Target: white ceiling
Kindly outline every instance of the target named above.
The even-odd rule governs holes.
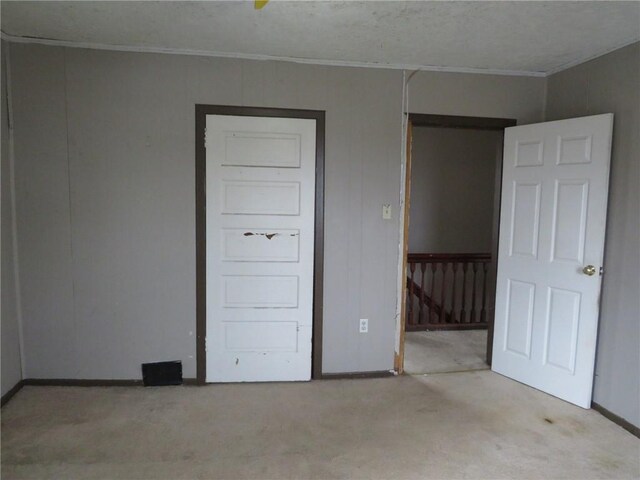
[[[145,50],[164,49],[194,53],[258,58],[265,56],[325,63],[349,63],[406,68],[428,67],[440,69],[465,71],[479,69],[502,73],[545,74],[564,68],[633,42],[640,40],[640,2],[497,2],[305,1],[292,2],[272,0],[263,10],[254,10],[252,1],[216,2],[119,2],[103,1],[59,2],[1,1],[1,24],[4,38],[32,37],[97,47],[133,47]]]

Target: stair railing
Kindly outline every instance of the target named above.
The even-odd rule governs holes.
[[[487,279],[492,256],[486,253],[458,254],[412,253],[407,257],[407,288],[406,331],[428,330],[487,329],[487,312],[490,307],[488,298]]]

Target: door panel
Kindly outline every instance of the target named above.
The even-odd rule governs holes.
[[[575,362],[577,343],[577,332],[579,321],[579,309],[581,301],[581,292],[557,288],[548,288],[547,307],[545,314],[545,337],[543,362],[565,370],[572,375],[575,371]]]
[[[582,263],[584,258],[584,249],[588,192],[588,180],[565,180],[555,182],[555,192],[551,246],[552,250],[551,261],[562,261]]]
[[[595,116],[509,128],[505,130],[504,155],[493,358],[492,367],[495,371],[586,408],[590,407],[593,378],[601,280],[598,270],[602,268],[613,114]],[[584,270],[588,266],[595,267],[595,275],[587,275]]]
[[[235,131],[233,132],[225,132],[224,136],[225,148],[225,155],[222,165],[227,166],[281,167],[300,168],[300,143],[301,139],[299,134],[265,133]]]
[[[509,279],[507,286],[508,291],[507,296],[507,310],[508,314],[506,319],[507,323],[505,327],[505,340],[504,349],[509,352],[529,358],[531,350],[531,340],[533,313],[533,301],[535,297],[535,284]]]
[[[512,209],[511,213],[512,217],[510,243],[510,254],[536,258],[537,257],[538,237],[540,206],[540,195],[541,187],[540,183],[514,183],[513,187],[514,191],[514,197],[512,201]]]
[[[249,232],[244,229],[222,229],[223,243],[223,261],[273,262],[299,262],[299,239],[300,231],[296,229],[253,229]]]
[[[229,215],[300,215],[300,182],[239,181],[222,180],[222,213]],[[240,170],[235,174],[241,176],[244,171]]]
[[[240,116],[208,115],[206,125],[207,299],[207,382],[309,380],[311,376],[311,345],[312,323],[315,185],[315,120]]]

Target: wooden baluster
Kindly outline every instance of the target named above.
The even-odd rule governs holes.
[[[450,313],[451,317],[451,323],[457,323],[458,321],[456,314],[456,278],[458,263],[453,261],[453,277],[452,281],[453,283],[452,296],[451,309]]]
[[[482,323],[486,323],[486,316],[487,284],[488,262],[482,262],[483,270],[483,280],[482,299],[481,316],[480,320]]]
[[[426,288],[425,279],[425,273],[426,265],[423,261],[420,265],[421,267],[421,288],[420,293],[419,314],[418,323],[423,325],[425,318],[424,306],[425,304],[425,292]]]
[[[414,326],[414,310],[413,306],[414,302],[414,276],[416,264],[411,262],[410,267],[410,272],[411,274],[409,286],[409,297],[408,314],[409,324]]]
[[[409,314],[411,298],[410,287],[411,289],[410,280],[408,276],[407,275],[406,282],[406,294],[405,303],[406,301],[405,310],[405,331],[408,331],[410,326],[409,319]]]
[[[440,311],[439,319],[440,323],[446,323],[445,308],[445,303],[446,295],[445,297],[446,287],[446,275],[448,263],[444,262],[442,264],[442,273],[441,288]]]
[[[467,303],[466,298],[467,297],[466,292],[467,277],[468,263],[464,261],[463,266],[463,274],[462,297],[461,308],[460,319],[460,323],[466,323],[466,310],[465,308]]]
[[[431,262],[431,273],[432,271],[431,280],[431,285],[429,303],[429,323],[432,324],[436,322],[433,315],[434,299],[434,295],[435,277],[437,268],[437,264]]]
[[[476,315],[476,300],[477,292],[476,294],[477,277],[477,273],[478,265],[475,261],[472,265],[473,273],[473,277],[472,300],[472,308],[470,318],[470,323],[475,323]]]
[[[407,261],[407,291],[406,326],[413,330],[430,325],[465,324],[481,325],[486,323],[492,300],[487,298],[491,257],[489,254],[476,253],[470,254],[426,254],[409,254]],[[440,270],[442,278],[436,279]],[[436,292],[436,282],[441,291]],[[450,277],[448,269],[453,270]],[[462,288],[457,284],[462,281]]]

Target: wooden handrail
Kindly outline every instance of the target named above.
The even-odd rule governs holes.
[[[464,253],[460,254],[440,253],[409,253],[407,256],[407,263],[433,263],[454,262],[463,263],[461,262],[484,261],[491,260],[491,253]]]

